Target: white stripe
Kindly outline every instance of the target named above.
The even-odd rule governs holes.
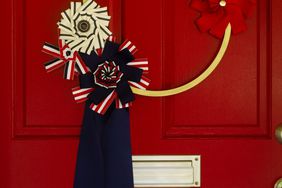
[[[53,63],[47,66],[44,67],[47,69],[47,70],[63,62],[64,61],[60,59],[58,60],[56,61],[58,62],[53,62]]]
[[[135,50],[136,48],[137,47],[133,46],[128,50],[131,52]]]
[[[90,91],[92,89],[89,88],[85,88],[87,89],[81,89],[74,91],[73,90],[73,95],[80,94],[78,93],[82,93],[88,90]]]
[[[87,98],[87,97],[89,94],[90,93],[82,95],[75,97],[76,102],[78,100],[79,100]]]
[[[104,101],[98,111],[98,113],[101,113],[104,108],[106,104],[110,99],[112,96],[114,92],[114,90]]]
[[[93,111],[95,111],[97,107],[98,106],[94,104],[94,106],[92,108]]]
[[[133,82],[131,82],[129,83],[136,87],[140,89],[146,90],[146,88],[137,83]]]
[[[67,72],[67,78],[70,78],[71,74],[71,70],[73,62],[72,60],[68,62],[70,63],[69,64]]]
[[[141,78],[140,82],[147,86],[149,86],[149,82],[146,81],[142,79]]]
[[[139,62],[130,62],[126,65],[134,66],[135,65],[148,65],[148,61],[141,61]]]
[[[119,104],[119,108],[122,108],[122,104],[120,100],[118,100]]]
[[[50,47],[46,45],[45,46],[44,44],[43,49],[45,49],[52,52],[59,54],[60,54],[60,51]]]
[[[150,69],[147,67],[139,67],[140,69],[148,71]]]
[[[128,47],[129,45],[130,47],[131,42],[129,41],[123,46],[122,50]]]
[[[76,62],[80,69],[83,74],[86,74],[86,70],[85,72],[84,68],[81,63],[79,59],[80,58],[76,58]]]

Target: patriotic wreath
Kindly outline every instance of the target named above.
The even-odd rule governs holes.
[[[245,19],[250,16],[255,4],[254,0],[191,0],[191,7],[200,12],[201,16],[197,19],[196,23],[200,31],[209,33],[218,38],[222,38],[222,43],[218,53],[209,67],[198,77],[182,86],[167,90],[153,91],[147,90],[150,81],[146,76],[149,70],[147,58],[135,58],[137,47],[127,39],[122,43],[117,43],[109,28],[110,17],[106,7],[101,7],[93,0],[87,0],[83,3],[79,2],[70,2],[70,8],[61,13],[62,18],[58,23],[58,45],[44,43],[42,51],[52,56],[52,60],[44,64],[46,71],[51,72],[64,66],[64,78],[68,80],[74,80],[77,75],[79,82],[79,86],[72,89],[74,100],[78,103],[86,102],[78,151],[74,184],[74,188],[88,187],[99,188],[134,188],[130,140],[129,117],[128,110],[135,98],[134,93],[139,95],[157,97],[175,95],[193,88],[207,78],[215,69],[220,62],[228,46],[231,33],[236,34],[247,30]]]
[[[64,66],[64,78],[68,80],[74,80],[76,73],[79,75],[80,85],[72,90],[75,101],[79,103],[89,100],[91,103],[90,108],[99,114],[104,114],[115,100],[117,110],[118,109],[131,107],[134,96],[130,86],[145,90],[149,85],[150,80],[144,75],[148,73],[148,60],[144,58],[142,59],[135,59],[134,55],[138,49],[128,40],[121,44],[116,43],[111,31],[108,28],[110,17],[108,15],[106,6],[101,8],[94,0],[88,0],[83,4],[79,2],[71,2],[70,8],[61,13],[62,18],[58,24],[59,38],[58,47],[48,43],[45,43],[42,51],[54,57],[54,59],[44,64],[47,72],[51,72]]]
[[[71,2],[70,8],[62,12],[62,19],[58,22],[59,36],[59,47],[46,43],[43,47],[43,52],[53,55],[55,59],[45,64],[47,72],[53,71],[65,65],[64,78],[69,80],[73,80],[76,73],[80,75],[81,86],[86,79],[93,81],[88,88],[82,87],[73,89],[73,93],[76,101],[80,102],[90,98],[94,102],[90,107],[95,111],[104,113],[109,105],[103,106],[103,102],[109,104],[116,98],[117,103],[116,107],[130,106],[134,98],[132,92],[140,95],[156,97],[174,95],[185,91],[201,83],[214,69],[218,65],[226,50],[229,40],[229,31],[235,34],[245,31],[247,28],[245,21],[253,12],[255,5],[255,0],[191,0],[191,7],[200,12],[201,16],[195,21],[200,31],[209,33],[218,38],[223,38],[223,42],[221,49],[210,67],[202,75],[190,82],[180,87],[168,90],[158,91],[146,91],[150,81],[143,74],[148,68],[148,60],[134,60],[135,47],[128,41],[121,45],[114,43],[112,33],[108,28],[110,19],[107,11],[107,7],[100,7],[94,0],[88,0],[84,3],[78,2]],[[118,60],[113,61],[111,57],[106,57],[112,42],[112,46],[124,46],[124,48],[116,54]],[[118,56],[125,53],[126,50],[129,51],[132,57],[121,62]],[[124,100],[125,96],[132,100]],[[97,108],[102,105],[103,109]]]

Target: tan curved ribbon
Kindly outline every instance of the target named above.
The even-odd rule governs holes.
[[[231,27],[230,22],[225,30],[225,34],[220,48],[216,56],[213,61],[207,69],[196,78],[193,80],[179,87],[173,88],[174,89],[162,90],[144,90],[138,89],[134,87],[131,87],[133,93],[143,96],[154,97],[162,97],[175,95],[186,91],[193,88],[205,80],[216,68],[219,64],[223,57],[228,47],[231,35]]]

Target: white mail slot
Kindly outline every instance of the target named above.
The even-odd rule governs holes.
[[[198,155],[185,155],[175,156],[165,155],[159,156],[133,156],[134,181],[135,187],[200,187],[201,184],[200,179],[200,169],[201,157]]]

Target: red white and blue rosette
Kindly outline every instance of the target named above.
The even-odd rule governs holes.
[[[98,51],[93,51],[90,55],[81,53],[80,54],[85,63],[91,71],[90,73],[80,75],[80,86],[73,89],[74,100],[78,103],[84,102],[88,100],[92,102],[89,107],[94,111],[100,114],[105,114],[107,110],[114,101],[117,109],[127,108],[131,106],[134,99],[134,95],[131,90],[131,87],[134,87],[145,90],[149,86],[150,80],[145,76],[148,72],[148,59],[135,59],[134,55],[137,51],[137,48],[131,42],[127,40],[121,44],[119,44],[114,41],[114,37],[109,37],[105,44],[104,48]]]
[[[44,64],[44,66],[47,72],[51,72],[64,66],[64,78],[68,80],[73,80],[75,75],[75,72],[79,72],[81,74],[85,74],[89,72],[89,70],[86,65],[85,65],[78,52],[76,51],[71,50],[67,44],[62,40],[59,40],[59,45],[58,47],[48,43],[44,43],[42,51],[54,57],[52,60]]]

